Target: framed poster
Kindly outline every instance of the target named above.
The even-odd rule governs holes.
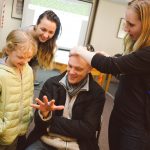
[[[12,12],[11,17],[14,18],[18,19],[22,19],[23,8],[24,0],[13,0],[12,8]]]
[[[6,4],[6,0],[0,0],[0,27],[3,28],[4,20],[5,8]]]
[[[121,39],[125,37],[126,33],[124,30],[125,24],[125,20],[126,19],[122,18],[121,17],[118,30],[117,34],[117,38],[121,38]]]

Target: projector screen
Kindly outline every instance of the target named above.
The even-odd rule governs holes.
[[[21,27],[24,28],[31,25],[35,25],[38,17],[39,17],[40,14],[49,9],[54,11],[58,16],[60,19],[62,26],[62,32],[60,36],[57,41],[58,48],[68,50],[73,47],[77,45],[84,45],[86,33],[91,12],[92,8],[92,3],[85,2],[77,0],[42,0],[44,1],[38,0],[25,0],[24,2],[23,15],[22,20]]]

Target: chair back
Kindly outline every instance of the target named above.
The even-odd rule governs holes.
[[[0,58],[2,58],[2,52],[0,52]]]
[[[97,81],[100,86],[102,86],[106,93],[108,91],[110,83],[112,76],[113,75],[109,74],[102,73],[94,68],[93,68],[91,72],[91,73],[96,81]]]

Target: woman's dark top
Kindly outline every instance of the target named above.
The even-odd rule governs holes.
[[[113,115],[118,121],[119,125],[120,123],[124,126],[129,126],[127,127],[132,128],[142,130],[146,130],[150,131],[150,47],[146,47],[130,54],[126,55],[116,58],[110,57],[106,57],[100,54],[96,54],[93,58],[91,63],[93,67],[94,67],[102,72],[106,73],[110,73],[114,75],[120,74],[120,80],[117,92],[116,92],[114,104]]]

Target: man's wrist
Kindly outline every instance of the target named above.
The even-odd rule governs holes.
[[[43,121],[47,121],[51,119],[52,115],[52,111],[48,111],[48,115],[46,114],[41,114],[43,113],[39,110],[38,109],[38,113],[40,117]],[[45,112],[44,111],[44,113],[45,113]]]
[[[40,114],[44,117],[42,118],[47,118],[49,115],[50,111],[40,111]]]

